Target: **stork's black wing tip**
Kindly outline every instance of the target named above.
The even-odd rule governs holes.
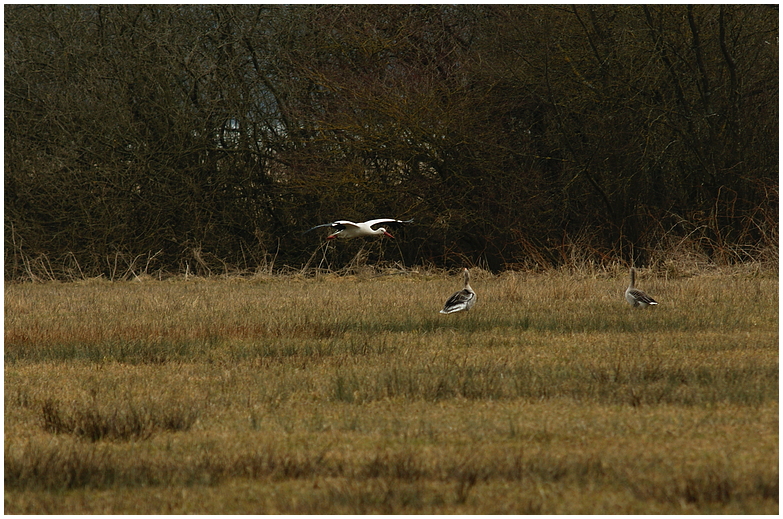
[[[321,224],[313,227],[301,233],[303,235],[313,230],[323,227],[327,226],[331,226],[334,224],[330,223],[326,223],[328,224]]]

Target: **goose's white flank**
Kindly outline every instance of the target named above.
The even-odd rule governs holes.
[[[649,306],[658,304],[654,299],[641,290],[635,288],[635,277],[636,271],[632,266],[630,269],[630,283],[625,292],[625,297],[629,304],[630,304],[634,307],[640,307],[645,308]]]
[[[383,218],[357,223],[345,220],[340,220],[330,223],[318,225],[307,230],[303,234],[322,227],[330,227],[334,230],[326,239],[342,238],[345,239],[365,236],[380,235],[385,235],[389,237],[394,238],[384,227],[373,228],[373,226],[384,223],[395,225],[411,223],[414,219],[403,221],[395,219]]]
[[[470,274],[467,268],[463,268],[464,282],[464,288],[450,296],[440,313],[444,314],[448,314],[461,311],[467,311],[472,307],[476,300],[476,295],[469,283],[470,279]]]

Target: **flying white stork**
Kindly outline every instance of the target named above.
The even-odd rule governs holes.
[[[403,221],[395,219],[385,218],[380,218],[358,223],[345,220],[340,220],[330,223],[318,225],[307,230],[303,234],[322,227],[330,227],[335,231],[326,238],[328,239],[341,238],[345,239],[365,236],[378,235],[382,234],[394,238],[384,227],[374,228],[372,227],[378,224],[385,223],[396,225],[398,224],[411,223],[413,219]]]
[[[463,268],[464,282],[464,288],[450,296],[440,313],[444,314],[448,314],[461,311],[467,311],[472,307],[476,300],[476,295],[469,283],[470,279],[470,275],[467,268]]]
[[[648,306],[659,304],[654,299],[641,290],[635,288],[635,276],[636,272],[634,267],[630,267],[630,283],[625,292],[625,299],[634,307],[640,307],[645,308]]]

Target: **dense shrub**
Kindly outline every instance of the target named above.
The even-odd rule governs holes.
[[[778,11],[776,5],[630,6],[502,6],[496,5],[282,6],[14,5],[5,11],[5,270],[7,279],[105,276],[113,279],[173,271],[199,274],[302,266],[317,252],[320,236],[300,231],[337,218],[415,217],[393,245],[372,246],[364,260],[439,265],[474,263],[496,270],[521,266],[554,266],[581,259],[649,262],[683,248],[721,264],[760,258],[777,248],[778,130]],[[364,243],[342,243],[324,254],[331,266],[345,265]]]

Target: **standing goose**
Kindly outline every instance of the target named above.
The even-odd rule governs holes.
[[[340,220],[330,223],[318,225],[309,229],[301,234],[304,234],[318,228],[325,227],[330,227],[335,231],[327,237],[327,239],[342,238],[352,238],[364,236],[378,235],[382,234],[392,238],[395,238],[383,227],[377,228],[373,228],[373,226],[381,223],[385,223],[395,225],[410,223],[414,220],[412,219],[404,221],[388,218],[380,218],[358,223],[345,220]]]
[[[625,292],[625,297],[628,303],[635,307],[639,306],[643,308],[649,306],[658,304],[654,299],[641,290],[635,288],[635,268],[631,267],[630,270],[630,283]]]
[[[463,268],[464,282],[465,283],[463,289],[453,294],[446,302],[444,308],[439,312],[443,314],[448,314],[461,311],[467,311],[472,307],[476,300],[476,295],[469,283],[470,279],[470,275],[467,268]]]

